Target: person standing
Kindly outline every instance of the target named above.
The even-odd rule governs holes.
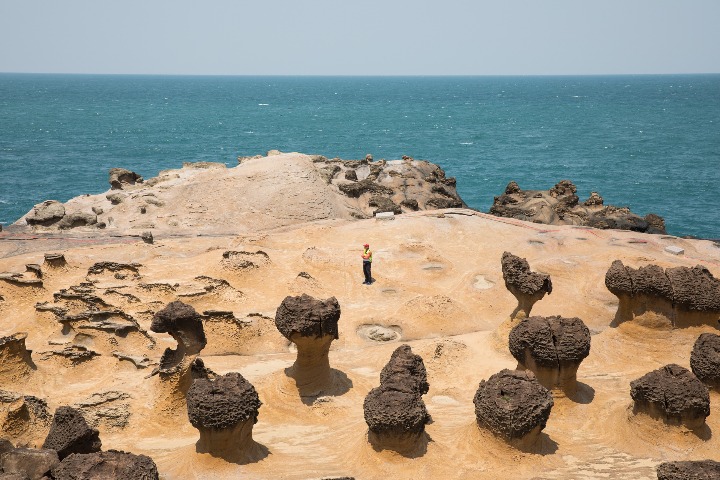
[[[363,245],[363,253],[361,254],[363,261],[363,271],[365,280],[362,284],[368,285],[372,285],[371,267],[372,263],[372,253],[367,243]]]

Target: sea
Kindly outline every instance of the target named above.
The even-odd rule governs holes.
[[[512,179],[524,189],[548,189],[565,178],[576,184],[581,201],[597,190],[608,204],[628,207],[637,214],[655,213],[665,218],[668,234],[720,239],[720,75],[400,77],[270,77],[11,74],[0,74],[0,223],[9,225],[46,198],[64,201],[78,195],[99,193],[108,189],[108,169],[121,166],[149,178],[189,161],[212,161],[237,166],[237,157],[261,154],[274,149],[358,160],[371,153],[375,159],[398,159],[405,155],[436,163],[457,180],[458,192],[470,207],[486,212]]]

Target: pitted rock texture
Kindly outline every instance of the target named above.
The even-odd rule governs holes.
[[[86,454],[73,454],[64,459],[60,464],[53,467],[51,472],[53,480],[160,480],[156,465],[150,457],[114,450],[109,451]]]
[[[552,283],[549,275],[535,272],[532,272],[526,259],[518,257],[508,252],[504,252],[501,261],[501,265],[506,288],[515,296],[518,301],[518,305],[512,316],[516,319],[518,315],[526,317],[529,316],[533,305],[547,294],[552,294]]]
[[[43,448],[55,450],[61,460],[73,453],[92,453],[100,451],[102,445],[99,436],[98,430],[90,427],[83,416],[80,411],[68,406],[62,406],[57,409],[54,416],[50,431],[43,444]]]
[[[295,334],[305,337],[311,337],[320,338],[326,336],[330,336],[335,339],[339,338],[337,325],[341,313],[339,304],[335,296],[325,300],[316,299],[306,294],[299,296],[289,296],[284,299],[276,311],[275,322],[276,326],[282,335],[289,339]]]
[[[709,460],[704,460],[700,461],[678,461],[661,463],[657,468],[657,476],[658,480],[715,480],[720,479],[720,462]]]
[[[213,380],[203,379],[195,379],[186,396],[189,419],[192,425],[199,429],[227,429],[252,418],[253,423],[257,422],[258,413],[261,403],[254,387],[240,373],[232,372]]]
[[[620,301],[616,318],[621,321],[630,320],[649,311],[661,315],[673,326],[680,327],[703,323],[710,324],[717,327],[717,322],[720,318],[720,280],[716,279],[708,269],[700,265],[691,268],[685,267],[664,268],[654,265],[643,266],[637,269],[626,266],[619,260],[615,260],[606,273],[605,284],[609,291],[618,297]]]
[[[545,317],[533,316],[522,321],[514,327],[509,336],[509,349],[514,358],[521,364],[527,364],[527,354],[531,356],[534,363],[541,367],[558,369],[567,365],[578,365],[589,355],[591,340],[589,329],[579,318],[566,318],[558,316]]]
[[[111,189],[123,189],[123,187],[140,183],[144,180],[142,177],[136,173],[123,168],[111,168],[109,172],[109,182],[111,186]]]
[[[655,418],[659,418],[669,424],[684,424],[690,428],[696,428],[703,425],[706,417],[710,415],[710,401],[708,389],[692,372],[676,364],[670,364],[651,372],[630,383],[631,391],[631,396],[634,401],[634,413],[643,412]]]
[[[178,350],[185,354],[197,354],[204,348],[207,342],[203,328],[202,321],[200,314],[191,306],[178,301],[170,302],[164,309],[157,312],[153,317],[151,325],[151,331],[158,333],[169,333],[178,343]]]
[[[7,474],[19,474],[31,480],[36,480],[44,478],[59,462],[58,456],[55,451],[48,449],[20,448],[16,448],[3,454],[0,458],[0,472]]]
[[[659,234],[666,234],[664,220],[656,214],[649,214],[643,218],[631,212],[627,207],[604,206],[602,197],[596,192],[592,192],[586,201],[580,204],[576,186],[570,180],[563,180],[547,191],[537,190],[522,190],[514,180],[507,185],[504,194],[495,197],[489,213],[493,215],[544,224],[585,226],[603,229],[617,229]]]
[[[418,394],[395,389],[391,386],[381,384],[379,387],[372,389],[366,397],[364,403],[364,417],[370,431],[376,434],[389,434],[394,435],[420,433],[424,431],[424,426],[429,418],[424,402]]]
[[[535,430],[541,430],[545,427],[554,403],[552,396],[549,391],[538,382],[534,374],[530,371],[521,371],[505,369],[480,382],[479,387],[474,397],[475,413],[478,424],[506,440],[521,439]]]
[[[426,371],[422,357],[413,353],[409,345],[402,345],[393,352],[389,361],[382,370],[380,376],[380,383],[399,391],[421,395],[426,394],[429,389]]]
[[[690,364],[692,372],[705,384],[716,389],[720,388],[720,335],[709,333],[704,333],[699,336],[694,345],[690,359]]]

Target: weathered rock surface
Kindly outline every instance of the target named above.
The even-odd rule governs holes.
[[[164,309],[157,312],[154,316],[150,327],[153,332],[160,333],[168,333],[178,342],[178,348],[184,354],[192,355],[197,354],[204,348],[207,342],[204,332],[200,314],[191,306],[178,301],[170,302]]]
[[[501,265],[506,288],[515,296],[518,301],[518,305],[511,315],[512,319],[519,319],[528,317],[534,304],[548,294],[552,293],[552,283],[549,275],[535,272],[532,272],[526,259],[518,257],[508,252],[504,252],[501,261]]]
[[[6,382],[15,382],[27,376],[36,368],[31,357],[32,352],[26,348],[25,341],[27,337],[27,333],[21,332],[0,338],[0,377]]]
[[[253,425],[257,422],[258,414],[261,403],[254,387],[239,373],[232,372],[213,380],[205,379],[195,379],[186,396],[188,413],[191,424],[200,431],[200,438],[196,445],[197,451],[225,458],[239,458],[245,456],[253,456],[257,447],[252,438]]]
[[[338,338],[338,323],[341,312],[339,303],[335,297],[324,300],[316,299],[306,294],[299,296],[287,296],[276,311],[275,324],[281,334],[297,346],[297,358],[293,365],[286,370],[287,375],[295,380],[297,386],[301,396],[316,396],[330,388],[332,384],[332,374],[329,362],[328,353],[332,341]]]
[[[646,233],[665,234],[664,219],[654,214],[650,214],[643,218],[633,213],[626,207],[604,206],[602,197],[596,192],[592,192],[589,198],[581,204],[574,184],[568,180],[562,180],[548,191],[536,190],[522,190],[514,180],[507,185],[504,194],[495,197],[489,213],[493,215],[544,224],[586,226],[595,228],[629,230]]]
[[[123,168],[111,168],[109,172],[109,182],[111,186],[111,189],[123,189],[125,186],[134,185],[143,181],[142,177],[136,173]]]
[[[527,369],[532,370],[541,385],[550,390],[557,388],[570,397],[577,391],[577,371],[581,363],[590,353],[591,336],[588,327],[578,318],[566,318],[558,316],[544,317],[535,316],[522,320],[509,334],[509,350],[518,363],[518,370]]]
[[[683,461],[665,462],[660,464],[657,469],[657,476],[658,480],[713,480],[720,479],[720,462],[712,460],[704,460],[702,461]]]
[[[670,364],[651,372],[630,383],[631,391],[631,396],[634,401],[634,413],[643,413],[672,425],[682,424],[693,430],[704,426],[706,417],[710,415],[710,401],[708,389],[692,372],[676,364]]]
[[[157,468],[152,459],[144,455],[137,455],[121,451],[109,450],[110,451],[85,454],[71,454],[60,463],[52,468],[52,479],[58,480],[159,480]]]
[[[73,212],[74,213],[67,214],[57,223],[57,227],[62,230],[65,229],[70,229],[78,227],[88,226],[97,224],[97,215],[93,213]]]
[[[0,390],[0,431],[19,442],[25,442],[34,438],[38,434],[44,434],[51,423],[51,418],[46,401],[35,396]]]
[[[65,208],[63,204],[55,200],[47,200],[34,206],[32,211],[24,217],[28,225],[33,225],[48,226],[59,221],[65,216]]]
[[[58,454],[53,450],[44,449],[20,448],[16,448],[0,456],[0,470],[7,474],[16,474],[23,475],[31,480],[39,480],[50,473],[51,469],[59,464]]]
[[[709,333],[703,333],[698,338],[695,343],[691,354],[690,361],[691,370],[697,377],[701,381],[708,386],[716,389],[720,388],[720,335]]]
[[[73,453],[92,453],[100,451],[102,443],[101,443],[98,430],[90,427],[83,416],[80,411],[68,406],[62,406],[56,410],[50,430],[41,448],[55,450],[61,460]]]
[[[615,260],[606,273],[605,284],[609,291],[618,297],[619,304],[615,319],[615,323],[631,320],[636,320],[653,325],[665,325],[675,327],[684,327],[702,324],[708,324],[716,327],[720,318],[720,280],[714,278],[707,268],[700,265],[691,268],[685,267],[663,268],[653,264],[636,269],[626,266],[619,260]]]
[[[537,440],[541,431],[545,427],[554,403],[551,393],[538,382],[534,374],[530,371],[515,371],[505,369],[493,375],[487,380],[481,381],[474,398],[475,412],[478,425],[488,430],[517,447],[522,449],[531,447]]]
[[[376,450],[389,449],[406,454],[422,448],[425,440],[424,426],[430,419],[422,397],[429,389],[426,371],[423,360],[419,355],[413,354],[410,346],[402,345],[393,352],[389,361],[382,370],[380,376],[380,386],[371,390],[366,397],[364,403],[364,417],[369,429],[368,439]]]

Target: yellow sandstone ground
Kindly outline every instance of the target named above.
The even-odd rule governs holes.
[[[539,225],[494,217],[462,208],[398,214],[393,220],[333,218],[262,224],[260,220],[239,225],[212,217],[218,234],[197,236],[188,228],[178,238],[163,230],[151,245],[127,236],[95,242],[91,234],[31,240],[7,236],[0,243],[0,272],[23,272],[27,263],[43,263],[43,253],[62,251],[69,266],[53,270],[44,268],[43,287],[0,281],[0,336],[28,331],[27,345],[37,368],[28,375],[0,377],[0,389],[46,399],[51,412],[61,405],[76,405],[98,393],[117,392],[128,394],[115,402],[130,413],[128,426],[120,427],[99,421],[103,449],[118,449],[152,456],[164,479],[305,479],[348,475],[360,479],[513,478],[524,479],[622,478],[655,479],[655,466],[662,461],[717,458],[720,417],[718,393],[712,392],[708,430],[698,433],[632,415],[629,382],[669,362],[688,367],[693,343],[700,333],[717,330],[710,326],[673,330],[657,330],[627,323],[611,328],[618,301],[604,286],[604,276],[613,259],[634,267],[655,263],[663,267],[703,265],[720,277],[720,249],[711,242],[625,232]],[[553,292],[534,306],[532,314],[580,317],[592,331],[591,353],[578,370],[581,393],[575,400],[557,397],[541,443],[533,452],[520,452],[476,428],[472,399],[479,382],[502,369],[517,365],[495,332],[517,305],[503,283],[499,260],[505,250],[527,259],[533,270],[552,275]],[[167,401],[150,370],[113,356],[113,352],[146,358],[156,364],[165,348],[175,346],[169,335],[148,332],[152,313],[176,298],[202,311],[231,310],[237,321],[206,321],[208,345],[200,355],[207,367],[220,374],[237,370],[254,385],[263,403],[252,437],[267,450],[260,460],[242,465],[194,452],[199,433],[189,423],[184,405]],[[407,342],[425,361],[431,390],[423,397],[433,421],[425,427],[430,439],[426,451],[411,458],[388,451],[375,451],[368,442],[362,407],[366,393],[379,384],[379,374],[395,347]],[[335,296],[340,304],[339,340],[332,342],[330,365],[348,378],[352,386],[342,395],[323,397],[308,406],[284,371],[296,356],[274,326],[274,312],[285,296],[305,293],[322,298]],[[133,332],[124,337],[96,330],[63,329],[51,312],[36,311],[36,303],[53,302],[53,293],[90,280],[103,300],[134,317],[148,334]],[[0,434],[16,443],[40,446],[50,426],[22,424]],[[88,267],[99,261],[139,263],[139,276],[88,275]],[[76,365],[52,353],[76,342],[100,354]],[[370,242],[374,255],[372,287],[363,285],[360,248]],[[277,197],[266,209],[296,212],[297,204]],[[252,265],[222,257],[225,251],[245,252]],[[673,256],[663,250],[668,244],[685,248],[685,255]],[[7,425],[9,403],[0,403],[0,424]],[[371,340],[370,332],[386,332],[388,341]],[[212,201],[222,204],[221,193]]]

